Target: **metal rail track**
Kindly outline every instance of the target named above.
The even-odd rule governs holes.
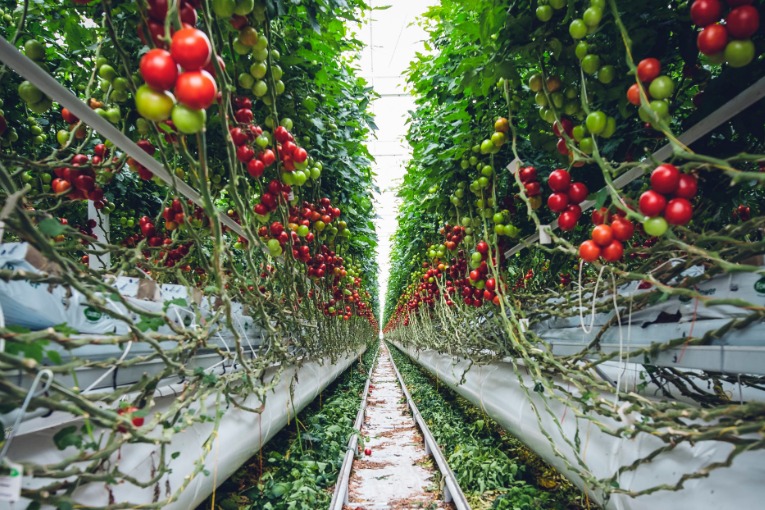
[[[444,502],[452,502],[457,510],[472,510],[466,498],[459,485],[453,472],[414,402],[391,355],[390,360],[413,417],[424,438],[426,454],[431,455],[435,461],[444,482],[443,497]],[[348,447],[335,489],[329,510],[342,510],[348,499],[348,489],[352,465],[359,435],[355,433],[350,439]],[[369,387],[373,370],[377,361],[377,357],[370,370],[360,408],[353,428],[360,431],[365,414]]]

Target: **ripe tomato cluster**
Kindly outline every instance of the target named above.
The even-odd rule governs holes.
[[[557,169],[552,172],[548,179],[548,185],[553,192],[548,198],[547,203],[549,208],[555,213],[559,213],[558,220],[558,224],[561,229],[565,231],[573,230],[582,214],[581,208],[579,204],[584,201],[589,193],[587,186],[580,182],[572,182],[571,177],[569,172],[563,169]]]
[[[203,68],[211,62],[212,47],[205,33],[193,27],[187,27],[179,30],[173,34],[169,52],[161,48],[152,49],[142,57],[139,67],[140,73],[146,83],[136,90],[136,106],[140,115],[153,122],[161,122],[171,118],[175,128],[183,134],[194,134],[204,129],[206,118],[205,109],[212,105],[218,94],[216,83],[212,75]],[[169,93],[172,88],[175,94]],[[179,73],[179,66],[183,69]]]
[[[669,225],[685,225],[690,221],[693,215],[693,208],[690,200],[696,195],[698,188],[698,183],[695,176],[681,173],[678,168],[670,164],[662,164],[655,168],[650,176],[651,189],[644,192],[639,199],[639,211],[647,217],[643,224],[644,229],[648,235],[659,237],[665,233]]]
[[[148,45],[150,40],[155,47],[167,49],[167,44],[165,34],[165,24],[168,13],[168,0],[147,0],[147,23],[139,28],[138,35],[143,44]],[[178,16],[178,20],[184,28],[195,26],[198,18],[197,9],[201,8],[202,0],[180,0],[179,8],[177,12]]]
[[[750,38],[759,30],[759,11],[753,6],[754,0],[727,0],[726,2],[730,9],[724,19],[725,24],[721,23],[723,15],[723,3],[719,0],[695,0],[690,8],[690,15],[694,24],[702,29],[697,36],[697,47],[701,53],[708,56],[710,61],[717,64],[726,62],[732,67],[742,67],[748,65],[754,58],[756,54],[755,45]]]
[[[541,205],[541,185],[538,180],[536,168],[532,166],[529,166],[519,169],[519,177],[524,187],[526,194],[529,198],[530,203],[533,209],[538,209]]]
[[[66,193],[66,197],[71,200],[87,199],[93,201],[95,208],[100,210],[104,209],[110,212],[114,208],[104,197],[104,191],[97,180],[99,174],[105,175],[104,180],[108,180],[112,174],[112,167],[103,165],[107,163],[112,163],[112,161],[107,161],[109,156],[107,147],[103,144],[97,144],[94,148],[94,154],[90,156],[81,153],[73,156],[69,166],[63,166],[54,168],[55,177],[50,184],[54,193],[61,194]],[[100,172],[96,173],[98,168]]]
[[[661,64],[659,60],[651,57],[641,60],[637,67],[637,79],[642,83],[649,102],[648,108],[641,106],[640,87],[638,83],[632,84],[627,91],[627,98],[630,103],[641,108],[637,112],[641,120],[647,123],[653,122],[651,111],[661,119],[666,121],[669,117],[669,100],[675,91],[674,83],[669,76],[661,75]]]
[[[592,213],[592,219],[595,226],[591,233],[591,239],[583,242],[579,247],[579,257],[586,262],[593,262],[601,256],[605,262],[617,262],[622,259],[624,252],[624,247],[623,243],[631,239],[634,233],[634,226],[631,221],[626,218],[620,210],[610,216],[604,207]],[[607,224],[609,220],[611,225]]]

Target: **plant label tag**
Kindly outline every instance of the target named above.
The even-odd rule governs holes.
[[[513,175],[517,173],[520,167],[520,160],[516,159],[513,159],[506,167],[507,170]]]
[[[549,232],[550,230],[550,225],[539,225],[539,240],[540,244],[546,245],[547,244],[551,244],[552,240]]]
[[[521,333],[525,333],[528,329],[530,322],[528,318],[522,318],[520,319],[519,320]]]
[[[4,465],[0,466],[0,501],[5,501],[14,502],[20,499],[22,483],[22,465],[10,462],[6,462]]]

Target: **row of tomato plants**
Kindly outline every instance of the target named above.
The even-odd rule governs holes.
[[[58,108],[33,84],[4,69],[2,125],[3,157],[14,185],[29,188],[26,199],[38,209],[47,210],[66,226],[55,234],[63,252],[75,252],[85,265],[90,259],[88,241],[101,218],[87,218],[85,204],[89,201],[111,218],[110,244],[140,250],[146,258],[137,265],[160,280],[174,280],[177,269],[198,286],[221,284],[203,261],[207,251],[223,248],[198,246],[189,230],[216,230],[215,214],[224,213],[243,225],[251,240],[225,232],[226,256],[237,269],[216,267],[229,275],[249,263],[263,266],[270,262],[258,254],[263,247],[274,260],[283,255],[295,260],[309,278],[326,283],[331,298],[321,303],[324,313],[350,318],[352,311],[373,320],[376,269],[370,251],[376,244],[372,223],[370,156],[362,144],[373,122],[365,108],[371,92],[354,74],[351,65],[335,58],[344,52],[358,50],[342,22],[326,15],[324,2],[289,9],[280,2],[224,1],[214,2],[153,0],[145,2],[66,2],[62,9],[58,2],[3,2],[3,14],[17,23],[15,32],[7,24],[3,34],[106,119],[131,137],[144,150],[209,199],[202,208],[195,206],[153,177],[152,173],[85,125],[65,108]],[[365,7],[363,3],[344,4],[343,17],[351,19]],[[243,292],[253,291],[252,278],[248,276],[239,284]],[[370,284],[360,289],[362,275]]]
[[[387,330],[406,324],[408,315],[441,303],[451,307],[499,306],[502,295],[522,294],[538,305],[540,289],[544,296],[571,289],[581,261],[585,261],[584,282],[592,282],[603,264],[622,272],[645,273],[662,258],[685,254],[697,242],[715,250],[703,237],[725,234],[740,226],[749,247],[731,255],[740,260],[757,248],[762,217],[763,145],[757,126],[764,105],[757,103],[694,143],[691,150],[679,143],[675,135],[688,129],[763,76],[761,4],[748,1],[649,2],[638,5],[621,1],[554,1],[462,4],[445,0],[425,14],[432,51],[411,64],[408,78],[418,99],[408,136],[414,152],[401,192],[403,200],[393,254],[393,267],[384,314]],[[557,220],[551,248],[534,245],[509,258],[504,254],[521,240]],[[647,175],[618,190],[613,186],[614,178],[639,165]],[[671,164],[652,161],[650,154],[669,142],[677,153]],[[729,33],[712,50],[705,45],[709,30]],[[596,203],[593,215],[585,214],[580,204],[589,198]]]

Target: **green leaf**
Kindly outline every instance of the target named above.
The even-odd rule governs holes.
[[[59,450],[63,450],[71,446],[80,448],[82,445],[82,436],[78,431],[76,426],[68,426],[58,431],[53,437],[54,443]]]
[[[55,364],[58,365],[62,364],[62,358],[59,352],[54,350],[49,350],[45,353],[50,361]]]
[[[38,224],[38,229],[45,235],[49,237],[55,237],[62,234],[67,230],[67,226],[63,225],[57,220],[53,218],[46,218]]]

